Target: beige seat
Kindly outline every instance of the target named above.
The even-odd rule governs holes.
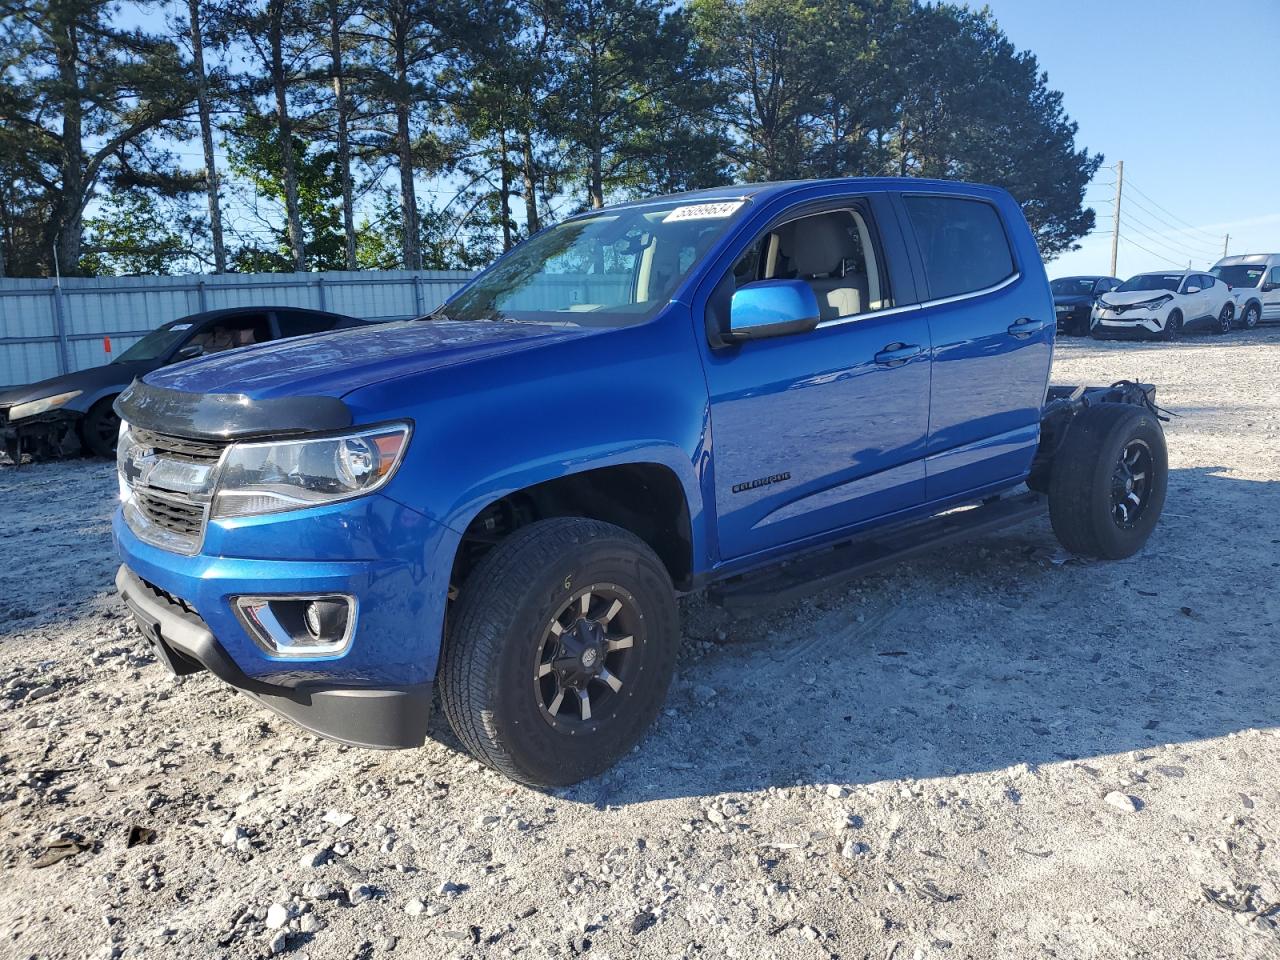
[[[815,293],[820,309],[820,319],[825,320],[858,314],[867,310],[870,302],[867,276],[860,273],[842,273],[846,260],[856,258],[857,252],[845,226],[849,214],[839,213],[807,218],[793,224],[789,234],[782,238],[783,249],[798,277],[807,281]]]

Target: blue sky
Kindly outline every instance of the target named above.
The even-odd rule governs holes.
[[[1189,257],[1196,267],[1208,266],[1221,254],[1224,234],[1231,233],[1230,252],[1280,252],[1280,4],[1277,0],[1070,0],[988,0],[987,5],[1014,44],[1035,53],[1053,88],[1063,91],[1066,110],[1079,125],[1078,143],[1107,157],[1086,197],[1099,214],[1098,232],[1049,265],[1050,276],[1109,272],[1115,161],[1124,160],[1126,189],[1122,207],[1118,272],[1121,278],[1145,270],[1184,266]]]

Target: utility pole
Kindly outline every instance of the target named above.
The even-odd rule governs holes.
[[[1223,254],[1223,258],[1227,257],[1228,253],[1228,249],[1230,237],[1229,233],[1225,235],[1224,241]]]
[[[1113,229],[1110,276],[1117,276],[1118,245],[1120,230],[1121,200],[1122,196],[1124,163],[1121,159],[1116,166],[1117,177],[1113,223]]]

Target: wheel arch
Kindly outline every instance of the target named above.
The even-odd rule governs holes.
[[[461,533],[454,559],[450,590],[460,587],[481,556],[516,530],[532,522],[553,517],[576,516],[607,522],[632,532],[651,547],[664,564],[678,589],[691,586],[696,566],[695,553],[699,534],[694,525],[700,511],[691,502],[688,485],[671,465],[653,460],[631,460],[594,466],[516,486],[477,502],[448,524]]]

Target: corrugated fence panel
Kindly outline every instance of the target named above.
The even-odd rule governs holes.
[[[56,343],[21,343],[0,345],[0,381],[12,384],[30,383],[56,376],[60,373],[58,348]]]
[[[27,383],[62,373],[64,350],[70,370],[97,365],[119,355],[139,338],[138,334],[169,321],[205,310],[249,306],[294,306],[327,310],[373,320],[405,319],[430,311],[473,276],[467,271],[366,271],[298,274],[234,274],[218,276],[97,278],[66,278],[57,289],[53,280],[0,278],[0,386]],[[103,336],[113,339],[110,358],[103,348]]]

